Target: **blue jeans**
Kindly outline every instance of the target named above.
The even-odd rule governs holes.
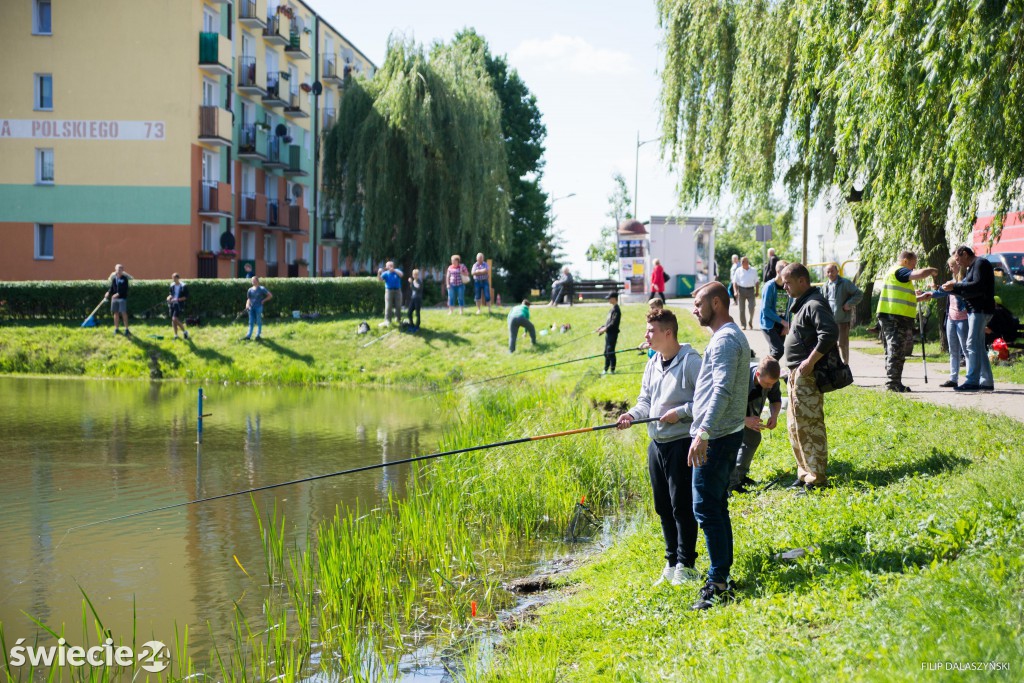
[[[990,362],[988,358],[984,329],[993,315],[981,312],[972,311],[968,313],[967,352],[967,373],[965,384],[992,386],[994,382]]]
[[[961,359],[967,357],[968,345],[968,320],[954,320],[948,317],[946,330],[948,346],[950,358],[950,381],[954,382],[958,381]]]
[[[489,283],[487,280],[474,280],[474,301],[483,301],[489,304],[491,299]]]
[[[455,287],[449,286],[448,289],[448,306],[450,307],[456,305],[456,300],[459,307],[464,307],[464,299],[465,285],[460,285]]]
[[[728,490],[731,473],[735,466],[737,454],[743,439],[743,429],[731,434],[709,440],[707,452],[707,460],[703,466],[694,467],[692,480],[694,515],[704,532],[710,565],[707,580],[719,583],[726,583],[733,561],[733,536],[728,510]]]
[[[262,306],[257,307],[252,305],[249,310],[249,328],[247,336],[251,338],[254,326],[257,328],[257,336],[261,336],[262,326]]]

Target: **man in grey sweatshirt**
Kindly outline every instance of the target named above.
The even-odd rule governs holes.
[[[655,585],[667,582],[676,587],[688,579],[696,579],[700,576],[694,568],[696,559],[697,523],[693,513],[692,472],[686,461],[691,439],[689,429],[692,418],[692,399],[701,361],[700,356],[687,344],[680,344],[677,339],[678,321],[670,310],[658,308],[648,312],[645,340],[656,353],[647,362],[636,406],[618,418],[618,429],[629,428],[634,420],[660,415],[660,421],[647,423],[650,440],[648,448],[648,464],[655,508],[660,518],[665,542],[666,565]]]
[[[729,315],[729,296],[722,283],[713,282],[695,291],[693,313],[701,325],[711,329],[712,335],[705,351],[693,398],[690,434],[692,438],[687,460],[693,469],[694,514],[704,532],[710,564],[707,580],[691,609],[703,610],[733,596],[729,575],[733,559],[733,535],[728,509],[728,489],[730,477],[742,441],[747,402],[750,349],[745,336]]]

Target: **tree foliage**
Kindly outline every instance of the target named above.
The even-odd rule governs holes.
[[[679,196],[686,205],[720,197],[727,191],[742,203],[756,203],[771,195],[775,183],[783,182],[793,201],[824,196],[841,208],[840,219],[854,219],[865,272],[870,276],[902,248],[922,247],[931,266],[944,262],[950,243],[963,239],[972,224],[982,195],[991,190],[998,217],[1021,199],[1020,177],[1024,168],[1024,124],[1019,113],[1024,102],[1024,3],[1001,0],[948,0],[937,4],[906,0],[659,0],[658,7],[667,47],[662,90],[663,151],[682,175]],[[843,201],[854,184],[863,185],[863,201],[849,208]]]
[[[728,281],[731,271],[731,256],[735,254],[741,257],[747,256],[753,266],[759,270],[763,267],[764,254],[767,248],[774,248],[778,257],[789,262],[799,260],[799,252],[793,249],[793,238],[791,230],[794,216],[792,208],[783,207],[778,200],[772,199],[755,208],[742,210],[732,216],[725,218],[715,232],[715,257],[718,279],[722,281]],[[771,225],[773,238],[766,243],[756,241],[755,225]]]
[[[522,80],[517,71],[509,66],[505,57],[492,55],[485,40],[470,28],[456,35],[456,41],[481,55],[500,103],[501,111],[501,125],[508,165],[510,234],[503,250],[497,254],[511,300],[519,300],[529,295],[531,289],[543,289],[555,278],[559,270],[559,243],[553,235],[547,195],[540,186],[543,174],[546,131],[535,97]]]
[[[337,124],[327,133],[324,147],[325,201],[341,216],[339,238],[346,253],[377,259],[393,258],[405,264],[446,264],[450,254],[477,245],[480,250],[498,251],[507,243],[509,232],[509,183],[499,101],[481,54],[466,44],[435,45],[428,57],[420,46],[392,38],[383,65],[372,80],[349,79],[339,108]]]

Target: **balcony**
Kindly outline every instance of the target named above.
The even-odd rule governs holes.
[[[254,124],[246,124],[239,127],[239,143],[237,155],[239,159],[244,159],[254,161],[266,161],[268,153],[268,133]]]
[[[249,56],[243,56],[237,59],[236,73],[238,82],[237,89],[244,94],[263,97],[267,97],[267,89],[261,84],[265,79],[265,75],[257,72],[259,66],[255,57]]]
[[[267,227],[273,229],[287,229],[288,225],[283,225],[281,219],[279,203],[278,199],[276,198],[267,198]]]
[[[286,157],[288,146],[283,143],[279,137],[272,135],[268,137],[266,158],[263,162],[264,169],[284,169],[288,164]]]
[[[287,265],[287,277],[291,278],[295,278],[299,277],[299,263],[292,263]]]
[[[336,109],[332,108],[326,108],[323,110],[322,125],[322,131],[328,131],[333,127],[336,122]]]
[[[295,203],[286,203],[287,221],[287,228],[292,232],[309,233],[309,213],[301,204]]]
[[[265,195],[255,194],[248,194],[242,196],[240,200],[238,224],[243,225],[268,226],[267,213],[268,203]]]
[[[278,277],[278,271],[279,269],[278,264],[275,260],[274,262],[266,262],[266,277],[270,278],[273,277]]]
[[[282,47],[290,45],[291,21],[285,14],[278,13],[268,18],[263,33],[264,39],[268,44]]]
[[[218,275],[218,269],[217,256],[212,255],[198,255],[198,259],[197,278],[217,279]]]
[[[288,147],[287,160],[287,165],[283,171],[286,176],[300,177],[308,175],[307,171],[302,168],[302,147],[299,145],[291,145]]]
[[[337,60],[334,55],[324,55],[321,77],[323,81],[340,87],[344,84],[344,79],[342,74],[338,70]]]
[[[289,34],[289,43],[285,47],[285,55],[296,60],[309,60],[311,51],[310,44],[310,33],[305,30],[300,30],[296,23],[292,23],[291,30]]]
[[[215,217],[232,217],[231,196],[231,184],[205,180],[200,182],[199,187],[200,197],[198,214],[202,216]]]
[[[201,106],[199,120],[199,141],[206,144],[216,146],[229,146],[233,143],[231,137],[232,125],[232,115],[230,111],[216,106]]]
[[[288,103],[283,110],[285,114],[295,118],[309,118],[309,114],[305,109],[305,103],[303,100],[301,92],[292,92],[288,94]]]
[[[267,27],[266,14],[266,0],[240,0],[239,5],[239,22],[244,25],[251,28],[265,29]]]
[[[263,97],[263,105],[271,107],[282,107],[289,104],[289,99],[287,77],[287,73],[277,72],[267,74],[267,86],[266,93]]]
[[[232,73],[231,62],[231,40],[217,33],[200,32],[199,37],[199,67],[208,73],[215,74],[228,75]]]

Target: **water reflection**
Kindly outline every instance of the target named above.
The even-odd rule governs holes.
[[[228,639],[234,602],[255,613],[261,608],[264,564],[257,523],[249,496],[239,496],[67,532],[70,527],[143,510],[359,466],[389,462],[432,451],[437,437],[428,402],[410,401],[407,392],[395,393],[252,387],[210,387],[206,393],[203,445],[196,444],[196,387],[187,385],[0,378],[0,430],[5,444],[0,451],[0,516],[0,620],[9,639],[34,638],[37,629],[21,612],[28,613],[53,627],[65,623],[72,634],[81,628],[81,584],[106,624],[117,633],[131,633],[134,600],[139,633],[169,642],[187,624],[196,653],[204,653],[211,636]],[[405,495],[407,466],[390,467],[262,492],[253,497],[264,516],[276,507],[295,543],[304,543],[306,526],[334,513],[335,506],[375,507],[387,494]],[[246,577],[234,558],[254,577]]]

